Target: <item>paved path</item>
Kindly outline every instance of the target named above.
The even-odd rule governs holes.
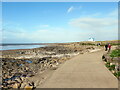
[[[84,55],[79,55],[75,57],[70,60],[65,62],[62,66],[55,71],[52,76],[45,81],[40,87],[41,88],[117,88],[118,86],[118,81],[112,74],[105,66],[101,58],[102,58],[103,52],[104,51],[97,51],[97,52],[82,54]]]

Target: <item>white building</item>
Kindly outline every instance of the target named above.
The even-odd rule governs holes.
[[[88,41],[90,41],[94,42],[95,41],[94,38],[89,38]]]

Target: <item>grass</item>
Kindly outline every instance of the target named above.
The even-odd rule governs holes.
[[[107,68],[111,67],[110,66],[110,62],[107,62],[106,65]]]
[[[116,72],[113,74],[117,77],[120,77],[120,71]]]
[[[110,54],[111,57],[120,57],[120,49],[116,49],[118,50],[113,50]]]
[[[111,72],[112,70],[116,72],[113,73],[114,75],[115,76],[118,78],[120,77],[120,71],[116,71],[115,68],[116,65],[115,64],[111,65],[110,66],[110,62],[108,62],[105,64],[107,68],[108,68]],[[120,57],[120,49],[115,49],[117,50],[113,50],[110,54],[109,53],[110,57],[114,58],[115,57]]]
[[[93,43],[81,43],[81,45],[96,45]]]
[[[111,70],[115,70],[115,65],[111,65],[110,68]]]
[[[110,62],[107,62],[105,66],[111,71],[111,70],[115,70],[115,65],[110,65]]]

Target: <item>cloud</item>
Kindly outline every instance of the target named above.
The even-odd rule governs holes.
[[[68,8],[67,13],[69,13],[73,11],[74,10],[79,10],[83,7],[82,6],[74,7],[76,6],[72,6]]]
[[[68,7],[67,13],[69,13],[73,11],[74,9],[74,7],[72,5],[69,9]]]
[[[93,37],[98,40],[109,40],[118,39],[118,21],[117,16],[118,12],[117,14],[116,10],[115,10],[111,12],[101,17],[100,14],[95,14],[97,15],[93,14],[88,16],[90,17],[86,16],[78,18],[71,19],[68,23],[72,29],[73,27],[75,31],[75,28],[81,36],[82,35],[83,35],[82,32],[83,34],[83,31],[85,36],[83,36],[81,37],[85,37],[83,38],[90,36],[88,37]]]
[[[31,42],[38,42],[36,43],[44,42],[48,43],[49,42],[68,42],[78,40],[76,39],[78,35],[77,34],[79,33],[75,32],[71,32],[68,30],[67,30],[60,28],[56,27],[58,28],[43,29],[42,29],[31,31],[24,30],[27,32],[20,32],[22,33],[14,32],[9,32],[8,30],[4,31],[3,42],[8,42],[12,43],[19,42],[19,43],[24,42],[26,43]],[[67,32],[67,37],[66,35]]]
[[[48,42],[64,42],[81,41],[86,40],[90,37],[94,37],[96,41],[97,40],[109,40],[118,39],[118,22],[116,14],[116,10],[115,10],[108,13],[105,15],[100,12],[94,13],[80,17],[77,17],[73,19],[71,19],[67,22],[68,24],[68,28],[66,24],[66,27],[54,27],[47,24],[38,25],[38,27],[33,29],[34,30],[27,30],[19,25],[14,25],[12,24],[5,26],[5,30],[3,30],[3,42],[9,42],[13,43],[17,42],[21,43],[22,42]],[[68,13],[72,12],[76,8],[72,6],[68,9]]]
[[[102,28],[116,26],[118,22],[116,19],[108,18],[92,18],[89,17],[85,18],[80,18],[74,19],[69,22],[69,26],[70,25],[74,27],[79,28],[83,30],[94,30],[92,29],[97,30],[99,29],[97,28]]]

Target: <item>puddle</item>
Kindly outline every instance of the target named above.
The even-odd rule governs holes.
[[[14,80],[18,77],[21,77],[19,76],[13,76],[13,77],[5,79],[2,80],[4,81]]]
[[[25,60],[25,62],[30,63],[31,63],[33,62],[29,60]]]
[[[18,76],[14,76],[10,78],[4,79],[3,80],[3,81],[7,81],[12,80],[12,81],[16,79],[17,78],[23,77],[27,77],[27,75],[22,75]]]

